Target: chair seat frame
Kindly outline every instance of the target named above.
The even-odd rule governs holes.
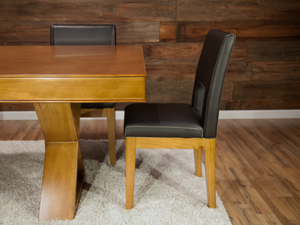
[[[133,209],[134,189],[135,170],[136,152],[136,148],[146,149],[144,148],[153,149],[184,149],[194,149],[195,163],[195,173],[197,177],[202,177],[202,159],[204,159],[206,175],[206,179],[208,199],[208,204],[209,208],[216,208],[216,197],[215,174],[215,139],[197,138],[159,138],[137,137],[127,137],[126,140],[126,209]],[[203,151],[205,156],[206,157],[202,157]]]

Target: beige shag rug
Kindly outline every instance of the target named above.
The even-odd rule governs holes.
[[[125,210],[125,140],[118,140],[116,145],[117,155],[117,162],[115,167],[110,166],[109,161],[107,141],[81,140],[81,145],[87,177],[76,214],[74,220],[42,222],[38,222],[44,155],[44,141],[0,141],[0,224],[24,225],[29,224],[98,224],[124,224],[133,225],[150,224],[157,225],[186,224],[191,225],[196,224],[219,225],[232,224],[218,195],[217,197],[217,209],[211,209],[207,207],[206,181],[204,177],[200,178],[195,176],[193,150],[161,150],[137,149],[134,208],[130,210]]]

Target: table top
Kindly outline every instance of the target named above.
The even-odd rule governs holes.
[[[112,76],[146,76],[146,72],[142,46],[136,45],[118,45],[114,46],[0,46],[0,78],[7,77],[76,77],[91,76],[95,77]]]
[[[23,103],[46,102],[141,102],[145,102],[145,81],[146,71],[142,46],[136,45],[119,45],[117,46],[0,46],[0,102]]]

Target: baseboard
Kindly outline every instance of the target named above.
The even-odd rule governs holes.
[[[221,110],[219,114],[219,119],[277,119],[300,118],[300,110]],[[4,111],[0,112],[0,120],[37,120],[37,117],[35,111]],[[116,111],[116,119],[119,120],[123,120],[124,118],[124,111]],[[96,118],[80,118],[84,120],[87,119],[97,119],[101,120],[106,118],[98,117]]]

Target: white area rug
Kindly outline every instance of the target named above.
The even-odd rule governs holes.
[[[96,224],[130,224],[151,224],[155,225],[164,224],[186,224],[190,225],[197,224],[222,225],[232,224],[218,195],[217,197],[217,209],[211,209],[207,207],[206,181],[204,177],[200,178],[195,176],[193,150],[157,150],[137,149],[134,208],[130,210],[125,210],[125,140],[117,140],[117,164],[113,167],[109,165],[108,146],[107,141],[88,141],[82,140],[81,144],[87,178],[76,215],[74,220],[42,222],[38,222],[44,155],[44,141],[0,141],[0,224],[87,224],[91,225]]]

